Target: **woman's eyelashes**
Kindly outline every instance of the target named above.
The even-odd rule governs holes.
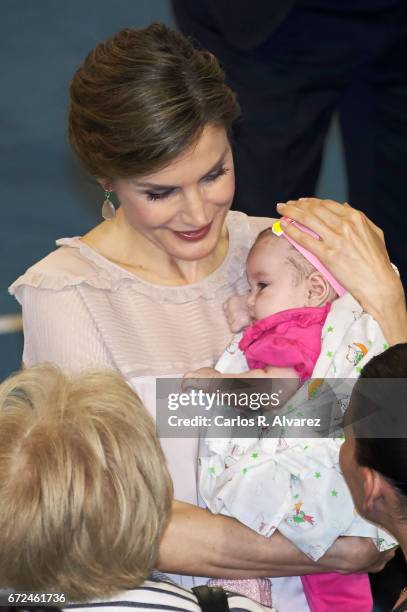
[[[225,175],[229,172],[229,169],[222,165],[219,169],[212,173],[207,175],[201,179],[202,181],[206,182],[210,182],[214,181],[218,178]]]
[[[258,282],[257,284],[257,288],[261,291],[267,287],[269,285],[266,283],[262,282]]]
[[[167,198],[174,194],[178,190],[175,188],[171,188],[169,189],[155,192],[151,191],[146,192],[147,199],[150,201],[162,200]],[[220,177],[226,175],[230,170],[222,165],[217,171],[202,177],[201,182],[209,183],[214,181]]]
[[[171,189],[161,192],[146,192],[147,198],[150,201],[154,201],[168,198],[170,195],[174,193],[175,189]]]

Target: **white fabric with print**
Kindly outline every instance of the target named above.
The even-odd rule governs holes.
[[[199,482],[200,494],[211,511],[232,516],[259,533],[269,537],[277,529],[313,560],[318,560],[340,535],[354,535],[372,538],[380,551],[393,547],[396,543],[390,535],[357,515],[350,493],[340,471],[338,459],[343,436],[338,430],[338,438],[326,438],[262,437],[249,439],[208,437],[200,457]],[[361,307],[349,293],[333,302],[322,332],[322,348],[310,381],[306,382],[285,407],[286,412],[295,417],[305,416],[311,401],[329,421],[331,410],[324,410],[334,400],[341,415],[346,410],[352,386],[364,365],[374,356],[384,351],[388,346],[379,326],[371,316],[363,312]],[[238,347],[241,334],[235,337],[218,361],[216,368],[226,374],[248,371],[247,362]],[[335,424],[331,422],[326,424],[331,430]],[[336,379],[332,384],[326,379]]]

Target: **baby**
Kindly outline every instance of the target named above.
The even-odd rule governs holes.
[[[222,375],[218,361],[217,368],[203,368],[186,374],[186,378],[237,377],[295,378],[302,382],[310,378],[321,349],[321,332],[330,308],[330,303],[340,295],[344,295],[345,290],[318,260],[310,254],[307,259],[300,251],[301,247],[282,232],[280,223],[276,222],[273,226],[260,233],[249,254],[246,265],[247,276],[251,290],[246,303],[241,301],[242,308],[234,311],[231,321],[232,331],[237,331],[249,325],[239,343],[239,347],[245,355],[250,371],[233,375],[228,367],[228,374]],[[300,226],[305,232],[312,233],[306,227]],[[287,240],[281,239],[282,234]]]
[[[366,361],[386,348],[385,340],[377,324],[332,276],[319,260],[282,232],[280,223],[276,222],[272,227],[261,232],[250,251],[247,261],[247,276],[251,291],[242,308],[229,312],[233,330],[247,326],[243,334],[235,337],[214,368],[203,368],[186,374],[186,378],[238,378],[255,377],[287,379],[293,406],[302,406],[301,391],[307,388],[306,399],[322,385],[315,378],[355,378]],[[381,550],[396,545],[389,535],[356,516],[350,494],[340,472],[338,460],[340,440],[315,438],[252,439],[207,439],[209,455],[200,457],[200,494],[211,511],[231,515],[263,535],[270,536],[276,528],[314,560],[318,560],[340,535],[359,535],[373,538]],[[348,575],[322,574],[301,577],[305,593],[312,611],[353,609],[362,612],[373,608],[367,574]],[[228,587],[254,594],[265,604],[271,605],[271,589],[267,579],[258,579],[256,588],[251,581],[236,581]],[[358,356],[349,361],[349,346],[360,347]],[[317,238],[308,228],[295,224],[301,229]],[[314,380],[304,385],[312,376]]]

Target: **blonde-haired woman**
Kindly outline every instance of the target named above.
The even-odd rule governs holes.
[[[0,384],[0,588],[55,594],[51,602],[58,608],[67,608],[64,593],[70,602],[94,602],[85,608],[116,609],[122,605],[137,610],[149,609],[199,611],[196,596],[152,571],[157,561],[160,540],[169,518],[172,498],[172,484],[161,448],[155,434],[154,422],[127,383],[115,372],[95,371],[68,377],[56,366],[42,365],[21,371]],[[260,612],[267,609],[239,596],[230,596],[229,609]]]

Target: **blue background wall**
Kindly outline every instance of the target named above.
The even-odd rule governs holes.
[[[53,249],[56,238],[81,234],[100,221],[101,191],[92,180],[80,171],[68,148],[66,134],[66,124],[69,80],[87,53],[96,43],[126,26],[143,27],[156,20],[175,26],[168,0],[68,0],[1,0],[1,33],[2,79],[0,149],[2,174],[1,183],[0,252],[0,378],[19,367],[21,360],[22,339],[20,333],[1,333],[9,320],[1,317],[20,312],[17,302],[7,294],[7,286],[30,265]],[[317,195],[342,200],[346,199],[344,168],[340,139],[337,126],[334,122],[328,141]]]

